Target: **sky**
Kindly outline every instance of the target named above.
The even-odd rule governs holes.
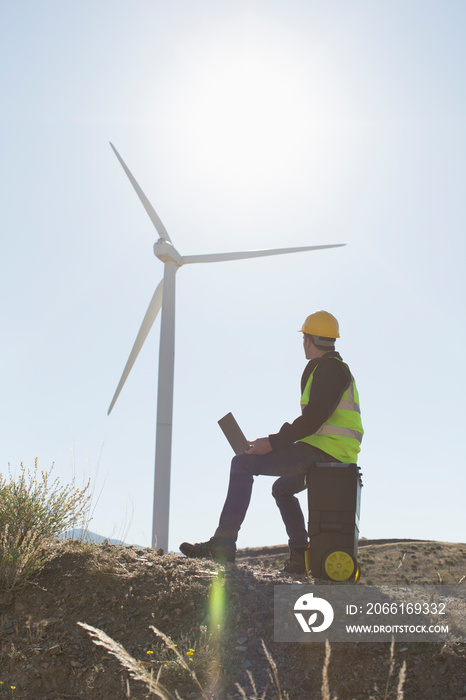
[[[5,474],[37,460],[65,483],[90,479],[93,499],[91,531],[144,546],[151,543],[159,326],[158,318],[111,414],[106,413],[163,266],[151,251],[158,235],[110,147],[112,141],[145,192],[182,255],[292,246],[346,243],[346,247],[279,257],[183,266],[177,276],[175,377],[169,547],[175,552],[182,541],[205,541],[213,534],[225,496],[232,452],[216,421],[231,410],[250,440],[273,433],[299,415],[300,377],[305,365],[300,328],[307,315],[320,308],[332,312],[340,322],[338,349],[356,377],[365,431],[359,462],[363,477],[359,535],[369,538],[415,538],[464,543],[466,476],[463,460],[465,375],[461,363],[464,357],[466,114],[466,4],[461,0],[328,0],[147,1],[35,0],[12,3],[0,0],[0,157],[1,275],[0,470]],[[287,537],[271,492],[273,478],[258,477],[238,547],[284,544]]]

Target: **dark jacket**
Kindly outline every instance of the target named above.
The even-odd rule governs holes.
[[[285,447],[299,440],[315,433],[320,427],[332,414],[338,405],[343,394],[351,383],[351,375],[346,365],[334,358],[342,359],[338,352],[330,351],[321,357],[309,361],[304,370],[301,380],[301,392],[302,394],[310,375],[315,368],[313,377],[309,402],[303,409],[302,414],[291,423],[284,423],[278,433],[268,436],[273,450]]]

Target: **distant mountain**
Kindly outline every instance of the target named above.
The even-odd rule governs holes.
[[[60,534],[60,539],[75,539],[94,542],[100,544],[106,541],[110,544],[115,545],[126,545],[123,541],[115,539],[107,538],[91,531],[79,528],[75,528],[77,529],[70,530]]]

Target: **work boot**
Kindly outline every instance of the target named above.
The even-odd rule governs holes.
[[[306,574],[305,557],[305,553],[306,549],[300,549],[290,549],[290,557],[286,563],[282,571],[289,574]]]
[[[208,542],[198,543],[193,544],[184,542],[180,545],[180,551],[189,558],[204,558],[211,559],[219,563],[234,562],[235,560],[236,547],[219,544],[213,536]]]

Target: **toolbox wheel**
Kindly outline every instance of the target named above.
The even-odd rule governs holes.
[[[353,578],[355,582],[359,576],[359,567],[356,561],[350,553],[339,550],[334,550],[325,557],[324,564],[325,571],[329,579],[336,581],[346,581]]]

